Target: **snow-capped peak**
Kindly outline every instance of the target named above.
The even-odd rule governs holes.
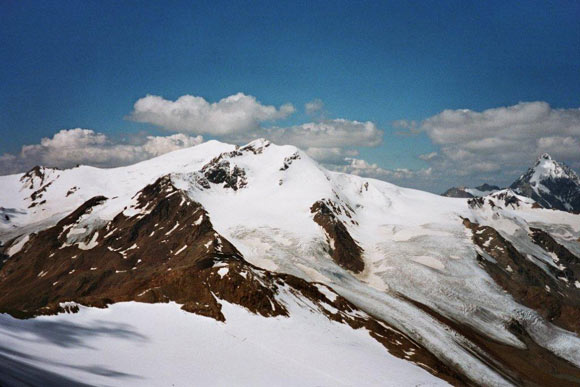
[[[575,212],[580,211],[580,177],[570,168],[564,164],[553,159],[548,153],[543,153],[537,160],[533,167],[531,168],[510,186],[518,193],[530,197],[545,207]]]
[[[538,159],[535,164],[533,168],[534,172],[530,178],[530,182],[538,183],[542,180],[546,178],[568,178],[570,177],[563,166],[563,165],[552,159],[550,155],[544,152]]]

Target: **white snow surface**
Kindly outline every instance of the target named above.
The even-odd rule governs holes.
[[[508,383],[463,347],[467,340],[439,323],[424,312],[399,298],[397,294],[403,294],[509,345],[524,346],[519,340],[505,329],[505,323],[515,317],[532,325],[531,333],[537,342],[575,363],[580,365],[580,338],[565,331],[556,329],[533,311],[518,304],[493,281],[476,262],[477,251],[471,240],[471,234],[462,223],[463,218],[494,227],[505,237],[526,253],[554,264],[552,257],[536,246],[525,242],[531,226],[541,225],[555,235],[562,244],[571,243],[580,237],[580,216],[558,211],[534,209],[527,205],[519,208],[470,209],[465,201],[400,187],[383,181],[327,171],[294,146],[268,145],[262,139],[250,144],[263,149],[259,154],[244,150],[241,156],[224,158],[246,172],[247,186],[236,191],[213,183],[210,189],[203,189],[196,183],[202,166],[222,152],[234,150],[234,146],[213,141],[127,167],[111,169],[84,167],[54,172],[58,176],[43,196],[48,202],[39,208],[27,209],[29,190],[19,182],[21,175],[0,176],[0,184],[7,189],[0,192],[0,206],[24,212],[9,225],[0,224],[0,239],[32,232],[58,220],[93,196],[104,195],[110,199],[97,208],[74,228],[86,227],[88,239],[93,230],[129,206],[135,193],[159,177],[171,173],[173,183],[206,208],[214,228],[237,247],[249,262],[265,269],[288,273],[313,281],[322,282],[364,310],[388,322],[425,346],[442,359],[460,366],[464,373],[484,384],[499,385]],[[364,251],[365,271],[355,275],[337,266],[328,253],[327,235],[313,220],[310,207],[320,199],[330,199],[344,210],[338,216]],[[282,171],[284,159],[296,153],[300,156]],[[72,186],[80,187],[74,194],[64,197]],[[348,207],[353,221],[344,212]]]
[[[80,307],[80,313],[20,320],[0,314],[0,354],[19,362],[64,376],[78,382],[111,386],[141,386],[145,385],[174,386],[355,386],[441,386],[447,384],[416,365],[393,356],[363,329],[354,330],[347,326],[330,320],[320,314],[313,314],[289,297],[286,301],[292,317],[267,318],[255,315],[241,307],[221,301],[227,324],[183,311],[176,304],[145,304],[133,302],[115,304],[106,309]]]
[[[539,185],[541,181],[547,178],[570,178],[570,176],[559,166],[557,162],[552,159],[548,154],[543,154],[538,160],[534,167],[534,172],[530,179],[530,183],[532,183],[535,185]]]

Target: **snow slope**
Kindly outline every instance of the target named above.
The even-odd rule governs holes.
[[[356,386],[447,385],[420,367],[392,356],[364,330],[353,330],[348,326],[331,321],[321,315],[312,313],[291,299],[287,299],[293,317],[267,318],[251,314],[243,308],[232,304],[224,303],[224,310],[227,320],[227,324],[182,311],[177,304],[142,304],[133,302],[115,304],[107,309],[81,308],[79,313],[37,318],[22,321],[0,314],[0,358],[6,357],[19,363],[22,368],[29,366],[56,373],[78,382],[88,382],[94,385],[125,386],[161,385],[246,386]],[[19,368],[5,369],[0,366],[2,373],[15,374]],[[26,372],[23,378],[33,378],[34,372]]]

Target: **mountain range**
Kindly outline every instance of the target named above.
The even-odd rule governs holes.
[[[0,177],[0,358],[0,384],[165,385],[169,384],[258,385],[571,385],[580,383],[580,218],[578,210],[578,175],[546,155],[508,189],[481,185],[466,201],[400,187],[383,181],[328,171],[295,146],[279,146],[262,139],[240,146],[211,141],[126,167],[103,169],[85,166],[62,170],[37,166],[26,173]]]
[[[539,205],[545,208],[554,209],[576,213],[580,213],[580,178],[577,173],[563,163],[553,160],[549,154],[544,153],[537,160],[533,167],[530,168],[508,187],[519,194],[533,199]],[[501,189],[498,187],[486,183],[482,185],[474,188],[460,187],[452,187],[441,195],[446,197],[467,198],[485,196]]]

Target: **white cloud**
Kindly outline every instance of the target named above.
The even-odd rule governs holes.
[[[61,130],[50,138],[43,138],[39,144],[29,145],[24,145],[18,155],[6,154],[0,156],[0,174],[21,172],[39,164],[53,167],[66,168],[81,164],[105,167],[110,167],[129,164],[144,160],[175,150],[196,145],[204,141],[201,136],[192,137],[182,134],[177,134],[170,136],[147,136],[138,143],[127,144],[114,142],[105,135],[89,129],[75,128],[77,129]]]
[[[420,153],[419,158],[425,161],[427,161],[431,160],[436,157],[437,157],[438,153],[436,152],[433,152],[425,154],[421,154]]]
[[[305,106],[305,110],[308,115],[315,115],[320,113],[323,111],[324,105],[323,101],[319,99],[314,100],[306,103]]]
[[[545,102],[526,102],[507,107],[494,108],[479,112],[465,109],[457,110],[446,110],[425,120],[420,124],[419,129],[427,134],[434,144],[440,147],[438,154],[429,158],[431,154],[418,156],[430,164],[436,174],[458,177],[455,184],[468,184],[472,181],[490,180],[499,184],[505,184],[527,169],[540,154],[548,152],[556,159],[567,163],[576,168],[580,167],[580,109],[555,109]],[[401,126],[413,127],[412,122]]]
[[[149,95],[138,100],[134,105],[134,109],[129,118],[136,121],[150,123],[170,130],[210,134],[224,141],[242,144],[259,137],[265,137],[278,144],[292,144],[304,149],[311,148],[310,152],[317,160],[344,163],[344,157],[357,155],[354,147],[372,147],[381,144],[383,134],[374,123],[342,119],[322,119],[324,104],[319,98],[309,102],[304,106],[308,115],[317,115],[317,121],[288,127],[277,127],[263,128],[260,123],[284,119],[295,111],[294,107],[290,104],[283,105],[278,108],[261,104],[255,97],[239,93],[211,104],[203,98],[189,95],[181,96],[174,102],[158,96]]]
[[[558,155],[563,158],[569,160],[578,161],[580,150],[580,137],[575,138],[570,136],[550,136],[548,137],[542,137],[537,140],[537,148],[553,155]]]
[[[238,93],[211,104],[202,98],[189,95],[182,96],[175,101],[170,101],[158,96],[149,95],[138,100],[134,105],[134,109],[129,118],[136,121],[149,123],[171,130],[193,133],[206,133],[226,142],[244,144],[256,138],[264,137],[278,144],[284,145],[288,144],[297,146],[307,151],[312,157],[321,162],[333,164],[345,164],[345,158],[359,155],[355,147],[373,147],[379,145],[382,141],[383,132],[373,123],[369,121],[363,122],[344,119],[324,119],[324,104],[319,98],[309,102],[305,105],[306,112],[316,121],[288,127],[275,126],[266,128],[261,125],[263,122],[280,120],[292,114],[295,110],[291,103],[277,107],[263,105],[252,96]]]
[[[272,122],[286,118],[296,110],[290,103],[279,107],[263,105],[255,97],[239,93],[211,103],[200,97],[185,95],[173,101],[157,96],[149,95],[136,101],[128,118],[135,121],[152,124],[173,131],[209,135],[225,142],[244,144],[256,138],[264,137],[280,145],[294,145],[306,151],[311,157],[328,166],[347,166],[353,164],[354,157],[359,157],[359,147],[375,147],[382,143],[383,133],[373,122],[342,119],[328,119],[324,117],[324,104],[319,98],[309,102],[304,106],[313,121],[288,127],[271,126],[267,128],[261,125],[266,122]],[[164,137],[149,136],[129,142],[115,142],[104,134],[88,129],[77,128],[58,132],[52,137],[43,139],[37,144],[23,146],[19,154],[7,154],[0,156],[0,173],[20,172],[37,164],[65,168],[80,164],[108,167],[129,164],[159,155],[177,149],[197,144],[202,141],[202,136],[192,137],[182,133]],[[370,166],[365,169],[379,175],[388,174]],[[356,173],[363,173],[363,168],[357,168]]]
[[[180,133],[169,136],[147,136],[146,141],[142,146],[143,151],[152,156],[155,157],[172,151],[197,145],[203,142],[203,136],[197,136],[193,137]]]
[[[200,97],[185,95],[174,101],[167,100],[159,96],[149,95],[136,101],[133,110],[128,117],[132,120],[156,125],[168,130],[197,134],[206,133],[222,141],[238,144],[244,144],[256,138],[264,137],[278,144],[294,145],[306,151],[311,157],[327,165],[344,165],[351,162],[345,159],[359,156],[359,147],[375,147],[382,143],[383,133],[373,122],[342,119],[324,119],[324,103],[318,98],[306,104],[306,109],[314,121],[288,127],[271,126],[267,127],[261,126],[264,122],[284,119],[296,110],[290,103],[279,107],[263,105],[252,96],[239,93],[211,103]],[[39,144],[24,145],[19,155],[6,154],[0,157],[0,173],[15,172],[37,164],[67,168],[79,164],[86,164],[106,167],[127,164],[201,142],[201,136],[193,137],[180,133],[165,137],[148,137],[137,142],[125,143],[114,142],[104,134],[87,129],[61,130],[50,138],[43,138]]]
[[[339,119],[328,119],[317,122],[310,122],[288,127],[282,127],[260,128],[252,131],[241,133],[235,133],[220,137],[223,141],[239,144],[244,144],[256,138],[266,138],[279,145],[293,145],[305,150],[313,159],[326,164],[346,164],[345,157],[356,157],[359,153],[356,147],[374,147],[382,144],[383,133],[372,121],[362,122],[353,120]]]
[[[134,105],[134,109],[129,118],[135,121],[153,124],[168,130],[198,134],[224,135],[248,131],[258,128],[261,122],[281,120],[294,113],[295,109],[292,104],[285,104],[279,107],[264,105],[257,101],[255,97],[240,93],[224,98],[212,104],[201,97],[189,95],[184,95],[173,101],[167,100],[159,96],[149,95],[136,101]]]
[[[359,151],[352,149],[346,149],[338,147],[332,147],[328,148],[320,147],[310,147],[305,149],[305,151],[309,156],[318,161],[325,164],[339,165],[348,163],[347,158],[354,157],[359,155]]]
[[[412,170],[404,168],[390,169],[381,168],[377,163],[369,163],[364,160],[356,158],[347,158],[348,164],[346,165],[333,167],[333,170],[345,173],[385,180],[396,180],[400,183],[409,183],[409,179],[428,178],[432,175],[432,169],[430,168],[416,170]]]
[[[373,147],[381,144],[383,133],[374,123],[369,121],[363,122],[341,119],[332,119],[319,122],[312,122],[286,128],[272,128],[263,130],[267,137],[273,141],[280,144],[291,144],[304,149],[311,147],[323,148],[346,147],[354,147],[358,146],[369,147]]]

